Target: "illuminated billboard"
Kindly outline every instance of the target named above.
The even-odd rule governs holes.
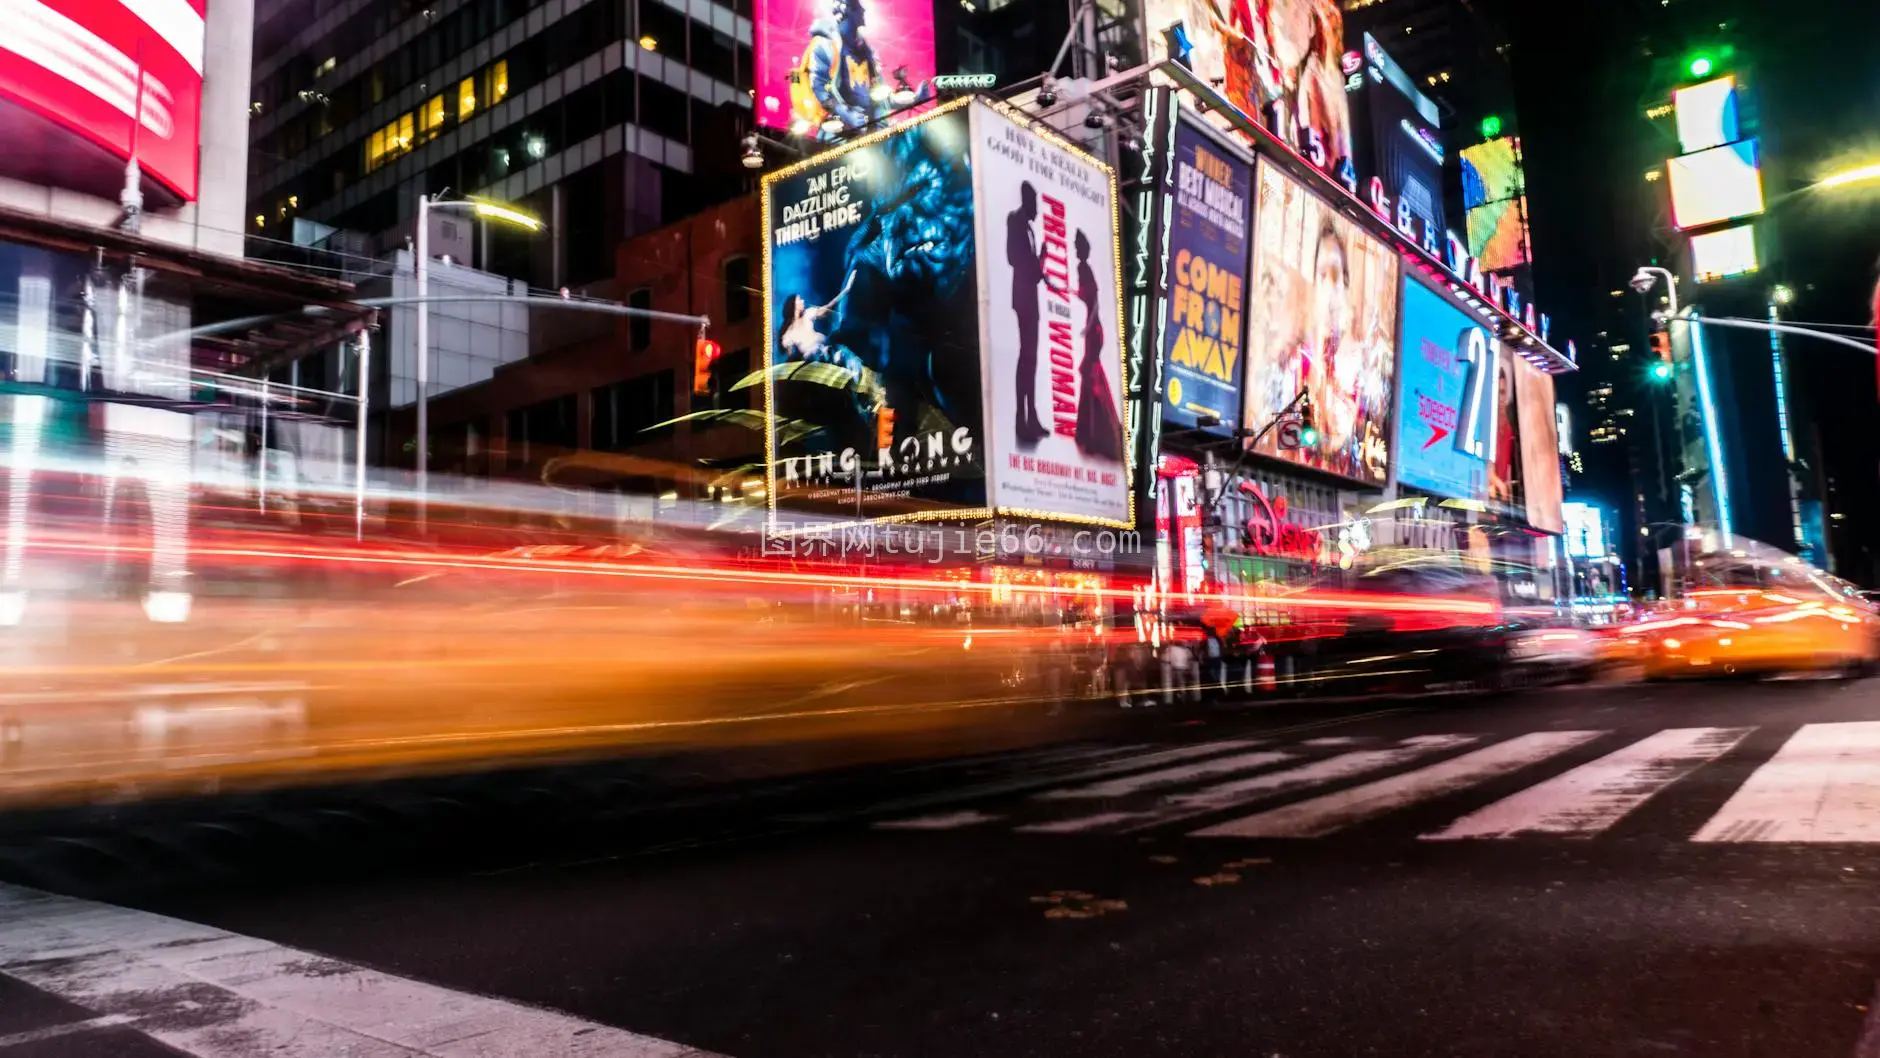
[[[1308,447],[1283,447],[1284,431],[1270,431],[1254,451],[1264,455],[1380,486],[1387,475],[1399,293],[1398,256],[1264,158],[1260,160],[1256,185],[1255,236],[1243,424],[1256,431],[1273,421],[1302,391],[1309,395],[1317,416],[1318,444]]]
[[[771,506],[876,517],[972,517],[995,513],[1123,527],[1133,523],[1123,410],[1124,374],[1115,180],[1113,170],[991,102],[960,100],[763,177],[759,201],[767,237],[765,263],[767,457]]]
[[[1595,506],[1578,502],[1562,503],[1566,552],[1570,557],[1592,560],[1604,559],[1608,553],[1604,531],[1602,510]]]
[[[987,104],[970,107],[978,238],[980,348],[984,350],[992,505],[997,513],[1126,527],[1133,522],[1123,418],[1124,368],[1116,181],[1110,167]]]
[[[1561,508],[1563,491],[1561,478],[1558,430],[1553,376],[1537,369],[1522,358],[1514,357],[1512,361],[1518,411],[1520,456],[1522,465],[1523,503],[1527,523],[1537,530],[1556,534],[1563,531]]]
[[[1252,166],[1230,154],[1199,129],[1185,122],[1177,128],[1174,150],[1175,176],[1165,238],[1169,283],[1163,303],[1164,422],[1177,427],[1193,428],[1199,415],[1213,416],[1228,430],[1238,425],[1245,336],[1245,290],[1252,197]]]
[[[766,238],[765,285],[770,491],[772,504],[878,514],[984,508],[987,500],[972,172],[968,159],[969,115],[957,104],[763,177],[760,204]]]
[[[1757,214],[1765,208],[1759,159],[1758,141],[1750,139],[1670,159],[1667,164],[1674,226],[1684,230]]]
[[[1486,500],[1489,493],[1489,457],[1495,443],[1496,343],[1487,323],[1462,311],[1416,279],[1406,276],[1403,281],[1401,328],[1401,395],[1397,420],[1397,478],[1400,483],[1447,498]]]
[[[1145,0],[1144,11],[1152,63],[1169,59],[1165,31],[1179,22],[1191,47],[1188,64],[1198,76],[1217,86],[1228,101],[1287,141],[1294,142],[1316,166],[1337,174],[1348,169],[1352,156],[1351,124],[1345,98],[1343,15],[1337,0],[1266,0],[1260,4],[1221,3],[1216,0]]]
[[[1358,147],[1360,181],[1377,183],[1374,200],[1395,203],[1393,220],[1401,230],[1410,230],[1413,217],[1422,231],[1440,233],[1447,230],[1443,204],[1443,172],[1446,157],[1436,106],[1416,89],[1409,76],[1368,32],[1364,36],[1363,67],[1349,93],[1354,121],[1367,131]]]
[[[1693,274],[1698,283],[1709,282],[1757,271],[1760,265],[1753,224],[1747,223],[1712,232],[1695,235],[1690,240]]]
[[[1467,242],[1471,256],[1476,257],[1484,271],[1495,272],[1514,268],[1531,261],[1519,139],[1501,137],[1462,150],[1461,156]]]
[[[0,98],[121,158],[129,158],[134,143],[143,173],[183,200],[196,198],[207,0],[95,0],[75,3],[17,0],[7,5],[8,31],[0,36]],[[7,132],[16,151],[23,145],[10,121]],[[54,171],[47,179],[58,184],[61,175]],[[139,92],[140,62],[143,91]]]
[[[1739,124],[1734,77],[1724,77],[1718,79],[1678,89],[1673,97],[1676,126],[1682,153],[1690,153],[1720,146],[1738,140]]]
[[[893,110],[929,99],[936,65],[932,0],[757,0],[753,25],[757,124],[835,142],[868,128]]]

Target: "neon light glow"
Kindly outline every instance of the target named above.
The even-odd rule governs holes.
[[[1702,327],[1687,320],[1702,411],[1706,447],[1711,465],[1710,476],[1717,508],[1719,528],[1727,547],[1732,535],[1732,524],[1726,468],[1717,421],[1717,413],[1712,388],[1707,354]]]

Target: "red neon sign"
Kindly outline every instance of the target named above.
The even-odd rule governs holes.
[[[207,0],[14,0],[7,13],[14,22],[0,39],[0,99],[11,101],[123,158],[130,157],[138,117],[135,148],[143,172],[186,201],[196,197]]]
[[[1241,482],[1240,491],[1255,498],[1256,508],[1245,524],[1244,531],[1247,549],[1260,556],[1287,558],[1305,561],[1316,567],[1323,552],[1324,540],[1321,532],[1299,526],[1287,520],[1288,504],[1284,496],[1269,500],[1258,486],[1251,482]]]

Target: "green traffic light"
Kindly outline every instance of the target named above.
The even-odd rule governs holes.
[[[1315,427],[1305,427],[1300,434],[1300,439],[1302,447],[1316,447],[1319,442],[1319,434]]]
[[[1480,129],[1484,139],[1493,139],[1501,134],[1503,127],[1502,119],[1497,115],[1490,114],[1481,121]]]
[[[1699,55],[1692,58],[1688,67],[1691,76],[1695,78],[1707,77],[1713,71],[1714,63],[1708,55]]]
[[[1662,361],[1653,365],[1651,369],[1651,374],[1654,379],[1658,381],[1664,381],[1671,378],[1673,371],[1671,365]]]

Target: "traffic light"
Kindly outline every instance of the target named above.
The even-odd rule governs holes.
[[[1651,375],[1654,380],[1661,382],[1669,380],[1673,373],[1672,365],[1665,361],[1659,361],[1652,366]]]
[[[1299,440],[1301,448],[1316,448],[1319,442],[1319,432],[1316,425],[1316,418],[1310,397],[1305,397],[1299,402],[1298,411],[1300,425]]]
[[[895,414],[892,408],[884,404],[877,410],[876,419],[876,440],[877,448],[883,449],[892,447],[894,441],[895,421]]]
[[[1669,364],[1672,358],[1669,334],[1662,330],[1653,330],[1650,335],[1650,351],[1655,362]]]
[[[712,367],[721,354],[721,348],[719,344],[701,335],[695,342],[695,371],[693,391],[695,396],[709,396],[712,391]]]

